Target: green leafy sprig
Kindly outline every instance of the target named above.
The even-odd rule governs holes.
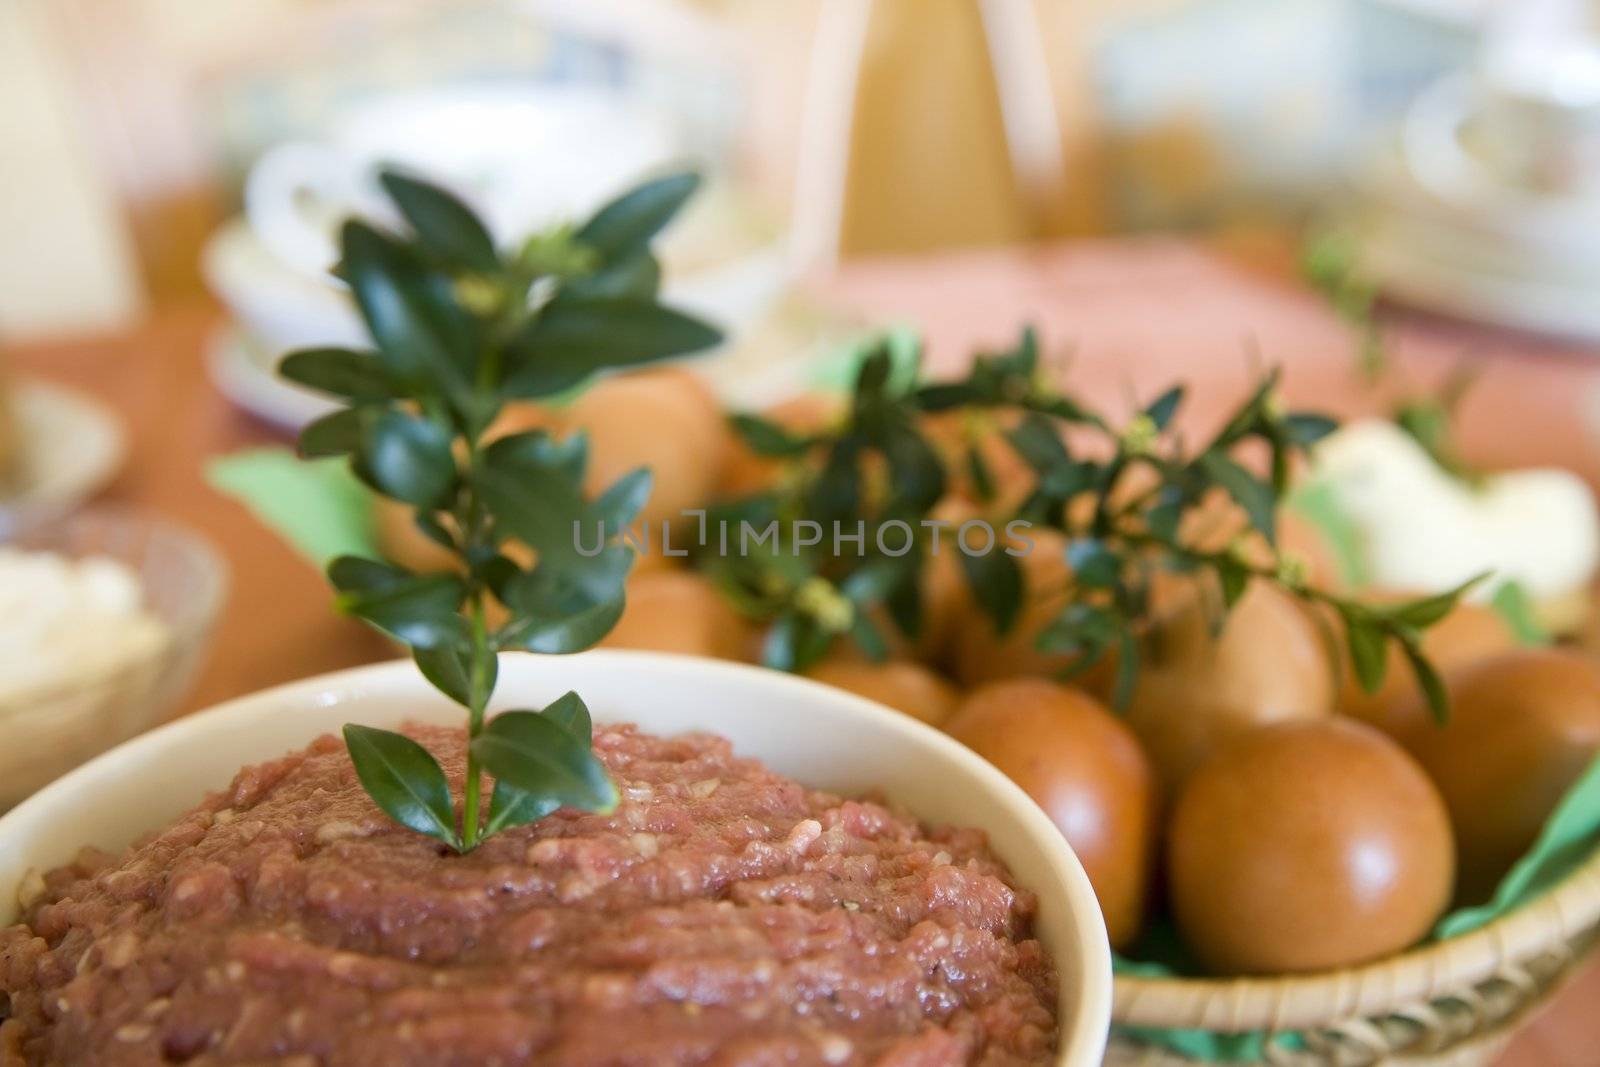
[[[990,526],[1015,520],[1061,533],[1070,577],[1059,611],[1037,635],[1040,651],[1071,655],[1076,673],[1114,655],[1113,702],[1128,701],[1139,669],[1141,635],[1155,622],[1152,583],[1161,572],[1185,574],[1220,592],[1216,627],[1253,580],[1273,583],[1302,600],[1330,608],[1340,620],[1353,671],[1363,686],[1374,690],[1383,682],[1389,642],[1398,644],[1436,714],[1444,715],[1444,691],[1420,647],[1422,632],[1443,617],[1471,584],[1436,596],[1379,607],[1311,586],[1304,562],[1278,550],[1276,516],[1296,459],[1338,426],[1327,415],[1283,409],[1277,371],[1268,371],[1202,447],[1188,451],[1172,427],[1186,396],[1181,385],[1165,391],[1120,424],[1054,385],[1042,366],[1037,338],[1029,328],[1008,351],[978,356],[962,379],[922,384],[915,365],[896,369],[886,345],[869,351],[862,361],[849,411],[837,427],[801,436],[756,416],[736,416],[731,425],[754,452],[790,462],[796,468],[775,490],[726,505],[726,513],[862,523],[869,531],[890,518],[906,519],[918,531],[956,474],[964,474],[974,496],[990,507]],[[734,560],[708,555],[705,562],[747,613],[771,620],[765,651],[769,665],[800,671],[821,657],[835,638],[853,639],[869,657],[883,659],[888,645],[874,620],[885,615],[909,638],[918,632],[920,575],[935,535],[921,537],[915,552],[893,560],[818,552]],[[1031,591],[1015,553],[996,550],[959,556],[974,600],[1002,634],[1014,626]],[[997,431],[1030,473],[1027,491],[1017,503],[999,501],[983,438]],[[951,414],[973,429],[954,471],[922,431],[929,416]],[[1232,528],[1210,529],[1203,548],[1188,531],[1217,514],[1209,509],[1219,492],[1232,499],[1240,517]],[[1251,449],[1265,453],[1262,474],[1246,460]],[[881,476],[872,490],[873,456]]]
[[[703,350],[721,341],[714,327],[659,302],[660,267],[649,246],[698,185],[693,173],[651,180],[608,204],[581,225],[538,233],[513,250],[499,248],[480,219],[458,198],[438,187],[390,170],[380,178],[410,229],[391,234],[359,220],[344,224],[337,275],[347,284],[373,341],[372,350],[325,348],[294,352],[280,365],[283,376],[341,400],[343,407],[306,427],[299,440],[302,455],[348,457],[355,474],[375,492],[414,508],[417,529],[456,558],[456,569],[417,574],[391,561],[345,556],[327,568],[340,608],[407,646],[427,681],[467,711],[467,763],[459,818],[445,773],[431,752],[404,734],[352,724],[343,731],[360,782],[379,807],[398,822],[464,853],[498,830],[536,820],[565,805],[600,812],[616,804],[615,789],[592,752],[589,712],[575,692],[544,709],[485,714],[496,685],[499,651],[569,653],[590,647],[610,630],[621,614],[633,551],[619,540],[650,494],[649,471],[636,469],[592,499],[583,492],[588,447],[580,434],[560,440],[540,430],[493,437],[489,430],[508,402],[556,397],[603,372]],[[609,532],[599,551],[578,551],[578,527]],[[505,551],[512,540],[533,550],[533,565],[519,564]],[[485,773],[495,780],[485,812],[480,789]]]

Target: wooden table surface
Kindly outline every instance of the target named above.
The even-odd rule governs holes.
[[[1282,276],[1172,240],[1085,242],[1043,251],[1010,251],[852,266],[819,287],[820,295],[873,321],[912,321],[925,328],[934,367],[955,365],[975,346],[1003,344],[1025,319],[1041,326],[1048,350],[1070,351],[1068,372],[1083,390],[1110,404],[1126,404],[1182,377],[1199,407],[1214,407],[1236,396],[1254,365],[1284,363],[1290,399],[1346,414],[1369,410],[1377,403],[1350,371],[1350,337],[1318,301]],[[128,464],[104,501],[150,509],[202,531],[220,548],[231,566],[230,594],[205,669],[182,710],[191,710],[275,684],[392,655],[383,643],[358,625],[334,616],[324,580],[243,509],[206,486],[202,471],[207,458],[243,447],[284,441],[282,435],[232,408],[212,390],[204,370],[204,344],[223,319],[214,307],[170,310],[126,334],[17,346],[4,354],[15,370],[82,388],[113,406],[125,421],[131,446]],[[1407,315],[1391,331],[1406,377],[1428,381],[1466,354],[1482,361],[1482,379],[1465,404],[1466,443],[1473,457],[1490,464],[1555,463],[1578,470],[1600,485],[1600,352]],[[1600,1061],[1600,1020],[1589,1007],[1600,997],[1600,967],[1589,966],[1518,1038],[1496,1067],[1592,1067]]]

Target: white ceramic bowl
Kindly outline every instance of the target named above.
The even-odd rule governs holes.
[[[638,652],[598,651],[570,657],[509,656],[502,659],[495,708],[542,706],[569,689],[579,690],[599,720],[633,721],[660,735],[707,729],[732,739],[736,750],[808,785],[849,794],[877,788],[927,821],[981,827],[1019,882],[1039,895],[1037,930],[1061,973],[1061,1067],[1098,1066],[1108,1031],[1112,988],[1108,944],[1096,897],[1079,863],[1041,810],[995,768],[937,730],[863,699],[823,685],[764,669],[697,658]],[[172,723],[125,743],[52,784],[0,819],[0,924],[13,921],[18,888],[28,870],[46,870],[68,861],[83,844],[118,850],[143,832],[161,827],[232,777],[238,768],[288,752],[349,721],[390,727],[407,720],[458,723],[462,712],[429,687],[409,661],[329,674],[246,697]]]

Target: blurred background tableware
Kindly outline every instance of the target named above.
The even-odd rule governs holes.
[[[253,164],[245,185],[245,214],[255,235],[280,263],[322,281],[337,262],[336,234],[343,220],[358,216],[400,225],[376,181],[378,169],[385,164],[430,177],[461,197],[480,214],[501,244],[590,212],[648,172],[664,167],[683,151],[669,120],[607,93],[581,88],[468,85],[381,96],[356,106],[335,120],[325,140],[290,140],[273,145]]]
[[[0,810],[10,806],[79,763],[166,719],[185,695],[205,654],[210,634],[227,592],[226,568],[213,547],[202,536],[173,523],[126,509],[90,510],[0,544],[0,553],[45,554],[44,559],[112,561],[111,572],[80,576],[103,592],[121,614],[74,615],[87,606],[71,603],[13,604],[0,624],[0,659],[8,649],[22,655],[45,626],[66,644],[63,628],[89,624],[101,627],[99,641],[66,664],[51,658],[41,670],[22,675],[14,668],[0,687]],[[127,576],[137,584],[136,601],[123,604],[132,591],[113,587]],[[73,639],[94,638],[95,630]],[[130,636],[117,627],[138,631]]]
[[[1600,225],[1600,11],[1583,0],[1538,0],[1502,7],[1471,68],[1441,77],[1411,104],[1391,138],[1357,182],[1361,191],[1357,229],[1365,263],[1386,292],[1401,300],[1463,318],[1576,337],[1600,338],[1600,245],[1591,238]]]
[[[0,383],[0,475],[0,541],[24,529],[43,524],[70,512],[112,481],[125,459],[127,447],[120,420],[108,407],[83,393],[44,381],[28,378]]]
[[[675,302],[718,320],[734,339],[748,335],[777,303],[788,281],[788,262],[777,233],[731,178],[727,146],[714,129],[721,120],[698,102],[642,94],[636,84],[651,61],[648,53],[632,51],[618,55],[618,67],[634,71],[631,81],[590,71],[558,69],[510,78],[455,76],[421,89],[361,86],[350,101],[336,100],[320,135],[270,142],[250,166],[242,186],[243,213],[220,224],[201,255],[206,282],[235,320],[212,341],[212,372],[223,393],[257,416],[294,429],[323,409],[312,395],[276,378],[276,362],[290,349],[318,345],[359,345],[363,334],[346,291],[332,275],[336,231],[343,220],[358,214],[397,224],[375,179],[380,165],[393,165],[440,182],[481,212],[502,245],[538,232],[561,220],[584,217],[624,187],[673,165],[692,164],[709,176],[709,187],[663,247],[668,291]],[[569,30],[573,41],[593,47],[601,28],[585,23]],[[737,380],[736,368],[724,366],[718,379]]]

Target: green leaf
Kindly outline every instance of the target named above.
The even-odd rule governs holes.
[[[555,472],[576,488],[583,484],[588,460],[588,438],[585,432],[577,431],[558,438],[543,430],[532,430],[496,439],[489,447],[496,450],[497,462],[510,462],[518,464],[529,464]]]
[[[390,497],[424,508],[435,508],[444,502],[455,482],[456,472],[451,433],[433,421],[392,410],[383,413],[372,422],[364,440],[363,467],[376,488]]]
[[[289,353],[278,365],[278,373],[288,380],[330,395],[355,400],[382,400],[392,397],[394,393],[375,354],[339,348],[311,348]]]
[[[555,719],[530,711],[510,711],[491,717],[481,734],[471,742],[471,752],[492,775],[529,794],[580,809],[599,812],[611,811],[617,803],[617,793],[605,770],[586,743]]]
[[[506,367],[505,394],[510,397],[545,397],[571,388],[601,369],[629,367],[712,348],[723,340],[720,332],[705,322],[652,301],[633,298],[569,298],[563,295],[552,301],[505,345]]]
[[[496,637],[500,647],[563,655],[590,647],[612,630],[625,607],[624,581],[633,562],[633,550],[625,545],[611,544],[596,557],[576,557],[561,567],[544,560],[530,572],[519,572],[508,579],[497,593],[515,615]]]
[[[520,613],[557,617],[586,610],[601,602],[620,598],[634,558],[633,548],[625,544],[614,542],[605,545],[598,554],[586,556],[575,553],[564,559],[541,558],[538,566],[513,578],[505,585],[506,603]]]
[[[423,511],[413,515],[413,525],[429,540],[443,548],[452,552],[458,551],[459,547],[453,534],[444,525],[435,512]]]
[[[1551,644],[1552,638],[1548,631],[1538,619],[1532,599],[1520,583],[1513,580],[1503,582],[1497,587],[1489,604],[1502,618],[1519,644],[1530,646],[1541,646]]]
[[[964,552],[959,553],[959,559],[975,598],[982,609],[994,622],[997,632],[1003,634],[1009,631],[1014,624],[1021,610],[1024,590],[1022,572],[1014,557],[1004,551],[997,550],[978,555],[970,555]]]
[[[574,736],[587,743],[592,742],[593,727],[591,714],[585,703],[575,691],[569,691],[540,711],[543,715],[560,725]]]
[[[1047,653],[1080,654],[1086,666],[1097,661],[1118,635],[1118,620],[1108,609],[1082,601],[1075,601],[1065,606],[1060,613],[1041,630],[1034,644],[1039,651]]]
[[[733,414],[728,419],[729,426],[752,452],[765,457],[791,457],[802,453],[810,447],[811,441],[805,436],[793,434],[776,422],[752,414]]]
[[[979,501],[986,503],[994,501],[997,491],[994,477],[978,445],[972,444],[965,450],[965,460],[967,472],[975,494]]]
[[[1181,385],[1176,385],[1167,390],[1144,410],[1144,414],[1151,419],[1158,431],[1165,430],[1170,424],[1185,396],[1185,388]]]
[[[471,679],[473,656],[471,649],[464,646],[445,645],[434,648],[413,648],[413,657],[421,673],[436,688],[464,707],[470,707],[472,702]],[[491,655],[485,659],[486,673],[484,684],[485,693],[492,692],[497,681],[498,659]]]
[[[1282,372],[1280,367],[1274,367],[1259,379],[1253,391],[1244,403],[1240,405],[1214,439],[1207,452],[1218,452],[1259,431],[1266,417],[1270,402],[1277,388]]]
[[[856,515],[860,502],[861,491],[859,466],[860,444],[853,436],[837,441],[829,451],[823,466],[810,487],[808,506],[814,517],[825,525],[831,521],[848,519]]]
[[[629,472],[621,477],[588,507],[590,521],[601,526],[608,536],[620,536],[635,521],[647,502],[652,489],[653,476],[649,469],[641,467]]]
[[[1464,593],[1487,577],[1486,573],[1476,576],[1467,582],[1445,592],[1373,609],[1387,617],[1419,629],[1427,628],[1440,621],[1454,609]]]
[[[543,654],[569,654],[591,648],[611,632],[625,609],[625,596],[619,592],[613,599],[600,601],[587,607],[556,614],[532,613],[521,615],[503,628],[497,639],[500,648],[512,648]]]
[[[638,252],[674,217],[700,184],[699,175],[692,172],[681,172],[664,176],[642,184],[605,205],[577,230],[575,236],[578,241],[596,251],[608,263]]]
[[[834,639],[834,634],[824,630],[805,614],[790,609],[778,615],[769,628],[762,645],[762,663],[770,668],[793,673],[803,672],[823,657]]]
[[[851,639],[860,650],[872,663],[884,663],[889,657],[889,648],[880,630],[867,614],[859,612],[854,617],[848,632]]]
[[[446,777],[435,758],[421,745],[403,734],[356,724],[345,724],[343,734],[350,757],[363,788],[380,808],[395,821],[413,830],[438,839],[459,850],[461,845],[455,826],[455,814]]]
[[[915,402],[923,411],[934,413],[965,406],[979,400],[979,392],[967,382],[946,382],[922,386],[915,394]]]
[[[1271,543],[1276,544],[1275,515],[1276,497],[1272,487],[1220,452],[1206,452],[1197,460],[1203,472],[1207,475],[1243,508],[1252,526]]]
[[[553,813],[562,806],[560,801],[521,790],[504,780],[496,780],[492,791],[487,822],[484,831],[485,837],[513,827],[533,823]]]
[[[1067,422],[1104,428],[1106,424],[1103,418],[1064,396],[1031,396],[1022,401],[1022,405],[1032,412],[1052,416]]]
[[[564,297],[653,299],[659,291],[661,282],[661,268],[655,257],[648,252],[642,252],[617,263],[607,266],[595,273],[569,279],[563,285],[561,291]]]
[[[1184,502],[1181,492],[1170,487],[1161,493],[1159,499],[1144,514],[1145,523],[1151,535],[1168,544],[1176,543],[1179,529],[1184,511]]]
[[[1231,610],[1245,593],[1250,579],[1249,571],[1238,562],[1230,558],[1225,557],[1218,560],[1215,567],[1222,593],[1224,606],[1227,610]]]
[[[1122,575],[1122,559],[1100,540],[1081,538],[1068,543],[1066,557],[1076,583],[1088,588],[1112,588],[1120,582]]]
[[[380,173],[380,181],[415,232],[418,242],[429,255],[447,265],[488,273],[496,272],[500,266],[492,238],[484,225],[471,209],[451,193],[435,185],[386,169]]]
[[[893,368],[893,358],[890,353],[886,340],[880,339],[862,358],[857,369],[854,387],[854,392],[858,398],[872,398],[883,392],[890,378]]]
[[[342,230],[340,272],[350,286],[360,312],[378,346],[378,358],[389,378],[415,393],[430,389],[440,391],[459,405],[465,402],[477,355],[477,330],[469,314],[456,301],[451,280],[429,273],[407,248],[360,221],[349,221]]]
[[[1031,414],[1005,434],[1015,451],[1037,472],[1044,473],[1070,463],[1070,456],[1058,432],[1050,420],[1037,414]]]
[[[1376,692],[1383,682],[1387,667],[1386,638],[1382,630],[1373,622],[1348,611],[1342,611],[1342,615],[1345,626],[1347,649],[1359,683],[1367,693]]]
[[[303,428],[298,439],[298,454],[305,459],[348,455],[361,449],[368,415],[360,408],[347,408],[332,412],[315,420]]]
[[[1137,680],[1140,658],[1138,643],[1131,629],[1124,625],[1117,632],[1118,653],[1111,697],[1112,706],[1119,710],[1127,708],[1131,700]]]
[[[1310,412],[1295,412],[1285,416],[1284,423],[1291,444],[1302,451],[1307,450],[1339,428],[1339,422],[1332,417]]]
[[[923,618],[921,584],[916,581],[903,581],[890,592],[885,602],[890,617],[902,634],[913,640],[918,639],[922,632]]]
[[[539,435],[516,435],[496,442],[483,452],[473,484],[490,512],[503,529],[538,551],[541,561],[558,566],[574,566],[579,560],[575,523],[587,526],[590,518],[579,485],[564,468],[552,465]]]
[[[335,558],[328,568],[329,581],[340,591],[336,602],[340,610],[362,619],[400,641],[414,647],[431,648],[461,640],[465,632],[465,621],[456,613],[466,593],[462,578],[453,574],[416,575],[386,563],[350,556]]]
[[[915,584],[917,573],[915,566],[916,557],[909,555],[898,557],[874,557],[856,567],[839,584],[839,591],[857,606],[873,605],[884,601],[902,584]]]
[[[921,514],[932,508],[944,494],[946,482],[944,465],[936,450],[912,426],[902,426],[889,431],[883,443],[883,451],[889,467],[892,501],[891,510]]]
[[[1449,701],[1445,687],[1435,668],[1426,658],[1417,644],[1410,640],[1401,640],[1401,646],[1432,715],[1436,722],[1447,723],[1449,716]]]

